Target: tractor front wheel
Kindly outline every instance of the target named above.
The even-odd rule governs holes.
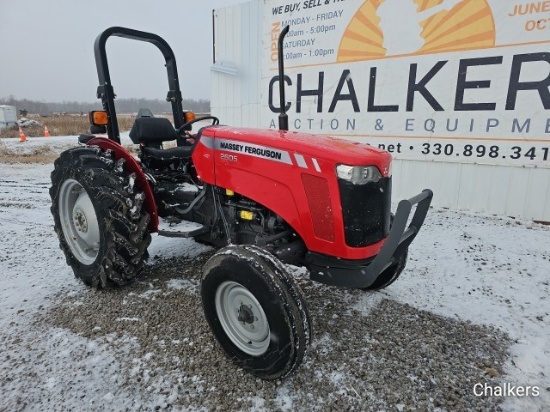
[[[231,245],[221,250],[208,261],[204,267],[201,292],[205,316],[215,337],[228,357],[245,370],[263,379],[269,380],[282,378],[290,374],[302,363],[310,337],[310,324],[305,301],[301,292],[282,264],[262,249],[252,246],[235,246]]]
[[[55,168],[51,175],[52,184],[50,191],[52,202],[51,210],[54,220],[54,227],[59,239],[61,248],[76,277],[80,279],[87,285],[97,287],[126,284],[135,278],[141,269],[147,256],[147,248],[152,239],[146,229],[150,218],[149,214],[142,208],[143,194],[134,189],[134,176],[126,172],[122,160],[116,160],[111,152],[105,152],[97,147],[78,147],[64,151],[55,162]]]

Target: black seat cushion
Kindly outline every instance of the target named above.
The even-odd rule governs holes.
[[[137,144],[142,143],[152,143],[157,144],[162,142],[175,140],[177,136],[176,132],[170,121],[166,118],[149,118],[146,117],[142,118],[136,118],[136,119],[129,135],[133,143]]]
[[[142,151],[147,157],[156,159],[164,162],[168,162],[180,159],[186,159],[191,157],[194,147],[195,146],[181,146],[172,148],[164,149],[158,149],[150,147],[142,147]]]

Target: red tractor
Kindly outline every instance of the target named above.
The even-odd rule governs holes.
[[[170,46],[157,35],[114,26],[100,34],[95,43],[95,54],[99,80],[98,95],[105,111],[90,112],[92,134],[107,133],[108,138],[88,134],[78,137],[81,145],[63,152],[55,162],[50,192],[56,232],[67,261],[76,276],[87,285],[99,288],[123,285],[133,281],[143,267],[152,233],[164,236],[188,237],[221,248],[204,266],[201,290],[204,313],[213,333],[225,352],[237,365],[263,379],[277,379],[288,375],[301,364],[311,336],[310,320],[303,294],[284,264],[305,265],[313,280],[331,285],[373,290],[383,288],[395,281],[405,267],[408,247],[421,227],[430,205],[432,194],[430,189],[399,203],[395,216],[391,212],[391,156],[387,152],[354,142],[288,131],[283,84],[281,80],[280,130],[264,130],[221,126],[214,116],[191,119],[183,110],[175,58]],[[139,148],[139,161],[121,145],[105,45],[111,35],[153,43],[165,56],[174,124],[145,110],[139,112],[129,137]],[[193,133],[192,124],[208,119],[212,124]],[[165,149],[164,143],[176,141],[178,146]],[[279,80],[284,77],[281,58]],[[407,226],[413,205],[417,207]],[[286,28],[279,39],[280,51]]]

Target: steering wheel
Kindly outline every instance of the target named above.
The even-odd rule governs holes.
[[[191,129],[192,125],[200,121],[208,120],[212,120],[212,124],[210,125],[217,125],[219,124],[219,120],[217,117],[213,116],[202,116],[204,117],[199,117],[192,120],[186,123],[185,123],[176,130],[178,136],[181,136],[187,138],[189,137],[194,138],[194,136],[190,134]]]

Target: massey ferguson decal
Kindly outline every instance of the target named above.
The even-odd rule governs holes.
[[[256,145],[244,142],[222,139],[215,139],[215,149],[238,153],[242,153],[246,155],[281,162],[281,163],[292,164],[289,152],[264,146]]]
[[[286,96],[291,130],[327,134],[360,140],[393,152],[394,158],[540,166],[550,168],[550,1],[449,0],[312,0],[298,2],[266,0],[264,11],[262,99],[265,109],[262,115],[262,126],[276,128],[279,105],[277,69],[277,37],[286,24],[292,26],[284,41]]]

